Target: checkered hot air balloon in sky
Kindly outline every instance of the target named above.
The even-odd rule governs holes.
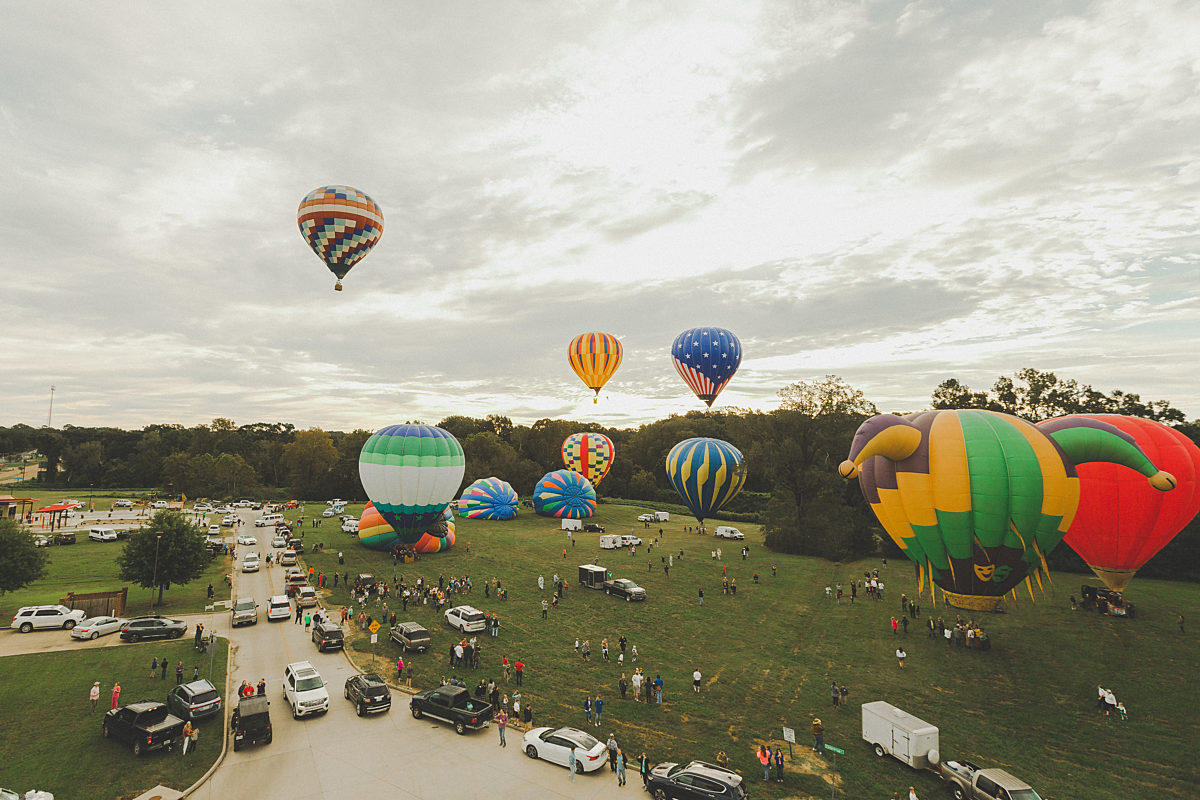
[[[700,400],[710,407],[737,370],[742,356],[742,347],[738,338],[730,331],[716,327],[700,327],[685,331],[676,338],[672,346],[672,358],[675,369]]]
[[[597,487],[611,467],[614,455],[614,446],[610,438],[603,434],[591,432],[583,432],[570,435],[565,439],[561,449],[564,463],[567,468],[586,477],[593,487]]]
[[[620,342],[610,334],[595,332],[588,332],[575,337],[568,346],[568,354],[570,366],[587,387],[595,392],[593,403],[597,402],[599,392],[620,366],[623,352]]]
[[[402,543],[409,544],[420,538],[457,495],[465,470],[465,458],[461,446],[452,434],[436,426],[405,424],[387,427],[373,434],[362,447],[359,460],[360,480],[367,494],[383,518],[394,530]]]
[[[1032,578],[1041,583],[1046,554],[1059,544],[1072,524],[1080,498],[1080,480],[1075,465],[1087,462],[1114,462],[1137,471],[1155,490],[1168,491],[1176,480],[1151,462],[1129,434],[1101,421],[1065,418],[1039,428],[1014,416],[982,410],[939,410],[900,416],[885,413],[868,419],[859,428],[839,472],[846,478],[858,476],[863,495],[889,536],[919,568],[918,593],[927,582],[942,588],[950,604],[969,610],[993,610],[1003,597],[1024,581],[1032,598]]]
[[[300,203],[297,220],[301,233],[315,254],[324,261],[328,268],[338,279],[334,288],[338,291],[342,290],[341,281],[353,266],[366,256],[381,238],[383,231],[383,214],[377,203],[366,194],[354,188],[340,185],[329,185],[313,190]]]

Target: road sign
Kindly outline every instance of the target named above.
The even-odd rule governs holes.
[[[368,630],[373,634],[377,633],[381,626],[379,622],[374,619],[368,627]]]
[[[794,729],[787,727],[783,727],[782,730],[784,740],[789,743],[795,744],[796,742]]]
[[[845,751],[837,747],[826,744],[824,745],[824,749],[839,755],[844,755]]]
[[[376,633],[372,633],[371,638],[371,644],[373,645],[377,643],[378,638]]]

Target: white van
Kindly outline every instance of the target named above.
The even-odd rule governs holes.
[[[620,547],[640,546],[643,543],[640,537],[632,535],[620,535]]]
[[[274,527],[278,523],[284,521],[284,517],[281,513],[264,514],[254,521],[254,527]]]
[[[603,549],[618,549],[623,547],[622,539],[626,537],[619,535],[602,535],[600,538],[600,547]]]
[[[661,511],[653,512],[654,517],[654,521],[661,522],[665,522],[670,520],[670,516],[669,512]]]
[[[567,531],[582,531],[583,525],[582,521],[578,519],[563,518],[561,521],[561,529]]]
[[[715,531],[715,537],[720,538],[738,540],[744,540],[745,538],[744,534],[737,528],[728,526],[718,526]]]

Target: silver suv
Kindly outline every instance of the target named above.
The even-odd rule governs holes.
[[[285,670],[283,685],[285,699],[291,707],[293,717],[297,719],[303,716],[327,712],[329,707],[329,697],[324,679],[309,661],[290,663]]]
[[[258,606],[253,598],[238,598],[235,603],[232,610],[232,626],[235,627],[245,624],[256,624],[258,620]]]
[[[20,608],[13,618],[10,627],[23,633],[27,633],[35,629],[56,629],[71,630],[85,618],[85,612],[79,609],[73,610],[61,605],[41,605]]]

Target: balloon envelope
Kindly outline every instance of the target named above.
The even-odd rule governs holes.
[[[402,540],[376,509],[372,503],[368,503],[360,519],[358,537],[363,545],[374,550],[388,550],[397,545],[410,546],[416,553],[435,553],[453,547],[455,528],[448,506],[442,516],[436,519],[427,531],[414,538],[409,536],[407,540]]]
[[[611,467],[614,454],[614,446],[610,438],[600,433],[585,432],[573,434],[567,437],[562,446],[562,456],[566,468],[582,475],[596,488]]]
[[[373,550],[386,550],[399,539],[397,534],[377,510],[372,502],[368,502],[364,509],[359,521],[358,532],[357,536],[361,544]]]
[[[742,452],[724,440],[701,437],[684,440],[673,447],[666,458],[666,472],[670,483],[700,523],[717,512],[741,491],[748,475]]]
[[[584,384],[598,395],[600,390],[615,372],[621,363],[623,352],[620,342],[613,335],[597,332],[590,332],[574,337],[568,347],[568,356],[571,367]]]
[[[1156,466],[1172,474],[1176,481],[1176,488],[1168,492],[1155,491],[1138,472],[1112,463],[1098,462],[1079,465],[1080,497],[1079,507],[1064,540],[1113,591],[1123,591],[1137,570],[1160,550],[1200,512],[1200,449],[1187,437],[1178,431],[1155,421],[1120,415],[1097,414],[1066,417],[1103,421],[1130,435]]]
[[[533,493],[534,510],[538,515],[560,518],[571,518],[576,519],[590,517],[594,514],[596,506],[596,493],[588,480],[578,473],[564,469],[545,474],[538,482]]]
[[[702,327],[683,331],[675,340],[672,346],[672,358],[675,369],[696,395],[710,407],[718,395],[733,376],[740,364],[742,353],[741,343],[733,333],[723,328],[711,327]]]
[[[300,203],[297,219],[301,233],[315,254],[324,261],[328,268],[340,281],[356,263],[366,256],[383,235],[383,215],[381,209],[368,195],[354,188],[340,185],[329,185],[313,190]]]
[[[455,525],[451,514],[450,518],[444,517],[436,521],[433,526],[412,545],[414,552],[421,554],[431,554],[447,550],[453,546],[455,541]],[[451,513],[447,508],[447,514]]]
[[[381,515],[405,543],[411,543],[420,537],[455,497],[465,470],[465,459],[461,446],[452,434],[435,426],[406,424],[387,427],[372,435],[363,446],[359,460],[360,479],[367,494]]]
[[[511,520],[517,516],[518,496],[509,483],[495,477],[490,477],[475,481],[464,490],[458,501],[458,510],[460,515],[470,519]]]

